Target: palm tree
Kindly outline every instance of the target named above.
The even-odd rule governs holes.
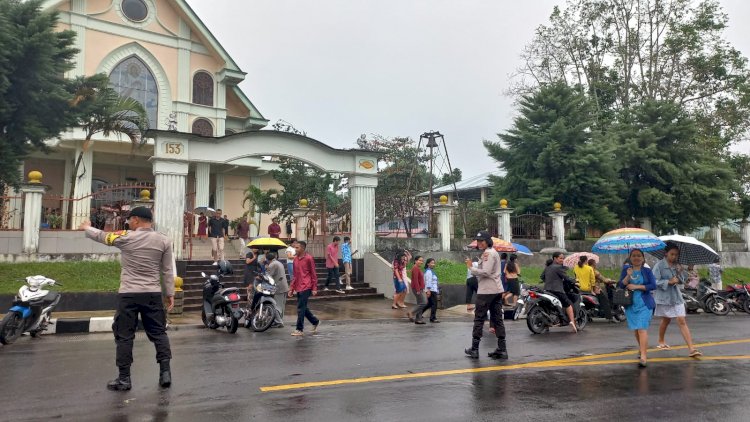
[[[76,159],[70,182],[71,186],[70,192],[74,192],[76,179],[81,178],[84,174],[78,174],[83,156],[90,146],[93,136],[100,133],[105,136],[109,136],[115,133],[126,136],[131,142],[134,148],[145,143],[145,132],[148,128],[148,118],[144,108],[136,99],[120,96],[118,92],[109,86],[109,79],[104,73],[89,77],[79,77],[70,82],[73,95],[70,103],[77,117],[77,126],[84,130],[85,136],[80,153]],[[68,207],[68,226],[72,225],[72,207]]]
[[[264,191],[254,185],[250,185],[244,192],[243,207],[249,202],[251,204],[249,211],[245,212],[243,216],[249,216],[253,220],[257,212],[258,216],[257,220],[250,223],[255,224],[258,229],[258,233],[260,233],[260,229],[261,215],[272,211],[278,209],[278,203],[277,201],[279,192],[275,189],[271,189]]]

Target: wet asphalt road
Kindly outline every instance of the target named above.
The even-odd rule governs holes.
[[[153,347],[141,333],[136,341],[132,392],[107,392],[103,385],[115,375],[112,335],[49,336],[38,339],[23,337],[14,345],[0,349],[0,421],[206,421],[210,420],[329,421],[474,421],[514,420],[525,421],[578,419],[583,420],[750,421],[750,359],[713,360],[723,356],[750,355],[750,342],[701,347],[707,359],[657,362],[655,358],[685,357],[686,350],[653,352],[648,369],[636,368],[635,353],[595,359],[616,361],[605,364],[560,362],[549,368],[532,367],[314,387],[262,393],[260,387],[355,378],[512,365],[632,350],[634,341],[625,325],[590,324],[584,332],[574,335],[561,328],[540,336],[531,336],[523,321],[508,324],[510,361],[498,363],[486,357],[495,342],[484,341],[479,362],[463,357],[463,348],[469,344],[470,321],[454,320],[424,327],[397,321],[332,323],[323,321],[319,335],[292,339],[289,328],[254,334],[242,328],[235,336],[222,331],[183,328],[170,334],[173,350],[173,388],[159,390]],[[722,318],[707,315],[689,316],[689,322],[697,343],[750,339],[750,314]],[[666,338],[673,346],[683,343],[675,325]],[[657,325],[650,329],[652,346],[656,344]]]

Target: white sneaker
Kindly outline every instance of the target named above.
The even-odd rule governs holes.
[[[212,265],[213,266],[218,266],[218,262],[216,261],[214,261]]]
[[[337,289],[336,292],[340,294],[345,294],[345,291],[343,290]]]
[[[328,291],[330,290],[326,287],[324,287],[323,291]]]
[[[345,290],[354,290],[354,288],[350,286],[346,286]]]

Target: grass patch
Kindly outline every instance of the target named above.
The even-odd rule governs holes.
[[[33,262],[31,263],[0,263],[0,294],[15,294],[24,282],[26,276],[43,275],[60,282],[63,285],[54,289],[63,292],[115,292],[119,288],[120,262]]]

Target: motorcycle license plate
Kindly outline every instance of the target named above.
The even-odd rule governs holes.
[[[231,306],[232,309],[238,309],[239,307],[239,303],[233,303]]]

